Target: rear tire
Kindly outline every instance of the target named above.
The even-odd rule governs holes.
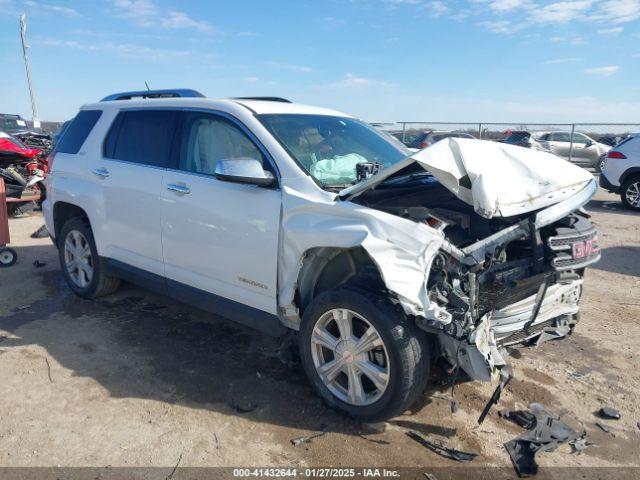
[[[640,208],[640,176],[634,176],[634,177],[627,179],[623,184],[620,191],[620,194],[622,202],[627,208],[638,211]]]
[[[70,219],[63,225],[58,238],[58,247],[60,263],[63,274],[70,288],[79,296],[89,299],[97,298],[115,292],[119,286],[121,280],[105,275],[104,261],[98,254],[90,225],[86,218],[75,217]]]
[[[313,300],[304,312],[299,337],[300,353],[303,366],[313,388],[329,406],[349,416],[365,421],[378,421],[399,415],[412,405],[424,390],[428,380],[430,361],[430,351],[427,336],[404,313],[401,308],[380,295],[373,295],[352,287],[343,288],[322,293]]]

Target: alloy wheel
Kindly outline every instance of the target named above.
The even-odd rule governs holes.
[[[67,235],[64,244],[64,254],[65,266],[70,277],[74,284],[81,288],[86,288],[90,283],[93,277],[93,259],[88,241],[84,235],[77,230],[71,230]]]
[[[631,206],[636,207],[640,207],[640,179],[628,185],[625,191],[625,196],[627,201]]]
[[[332,309],[321,316],[314,326],[311,337],[311,352],[315,368],[324,385],[341,401],[358,407],[372,404],[382,396],[387,388],[390,378],[389,357],[383,340],[376,328],[362,316],[348,309]]]

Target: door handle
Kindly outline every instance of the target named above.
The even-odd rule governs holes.
[[[182,194],[189,194],[191,190],[190,189],[190,188],[185,185],[173,184],[167,184],[167,189],[174,192]]]
[[[97,168],[93,170],[93,173],[98,176],[104,178],[108,177],[110,174],[108,170],[106,168],[102,167],[101,168]]]

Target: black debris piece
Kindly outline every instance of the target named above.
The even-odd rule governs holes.
[[[500,371],[500,382],[489,400],[480,415],[477,422],[479,425],[483,423],[491,408],[499,401],[501,394],[503,390],[511,380],[513,377],[511,366],[510,364],[506,364]]]
[[[517,411],[504,410],[499,412],[500,417],[505,418],[511,420],[515,423],[524,428],[528,430],[535,426],[536,418],[532,412],[521,410]]]
[[[596,426],[598,427],[603,431],[607,433],[611,433],[612,429],[608,426],[600,422],[595,422]]]
[[[414,431],[410,431],[405,434],[426,448],[439,455],[445,458],[457,461],[473,461],[479,454],[469,452],[459,451],[441,444],[432,442],[426,439]]]
[[[427,480],[438,480],[436,476],[434,474],[425,472],[424,475]]]
[[[49,233],[45,225],[42,225],[40,228],[31,234],[31,238],[45,238],[49,236]]]
[[[257,405],[256,405],[252,403],[240,404],[234,400],[232,399],[229,406],[237,412],[242,414],[247,413],[253,412],[257,409]]]
[[[533,404],[529,406],[532,411],[507,411],[501,412],[501,416],[508,419],[521,426],[526,427],[527,431],[514,439],[504,444],[505,448],[509,454],[517,474],[521,477],[531,476],[537,474],[538,468],[535,458],[536,453],[540,451],[552,451],[562,444],[569,442],[574,450],[581,451],[586,447],[586,432],[577,432],[564,422],[556,415],[548,411],[540,404]]]
[[[610,407],[605,406],[600,409],[598,413],[602,418],[611,419],[616,419],[616,420],[621,418],[620,412],[617,409]]]
[[[40,262],[40,261],[36,259],[33,263],[33,266],[37,268],[41,268],[47,265],[45,264],[47,263]]]

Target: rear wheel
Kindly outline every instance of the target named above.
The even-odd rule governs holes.
[[[60,232],[58,245],[61,268],[69,286],[75,293],[85,298],[95,298],[109,294],[115,291],[120,283],[118,279],[105,275],[103,261],[98,255],[92,232],[87,220],[83,218],[72,218],[65,223]]]
[[[640,210],[640,176],[635,176],[625,181],[620,191],[621,199],[624,205],[629,208],[635,210]]]
[[[322,293],[312,301],[304,312],[299,338],[302,362],[311,384],[328,405],[350,416],[367,421],[378,421],[398,415],[407,409],[423,391],[428,380],[429,364],[429,350],[426,334],[417,328],[401,309],[384,298],[375,297],[352,288],[343,289]]]

